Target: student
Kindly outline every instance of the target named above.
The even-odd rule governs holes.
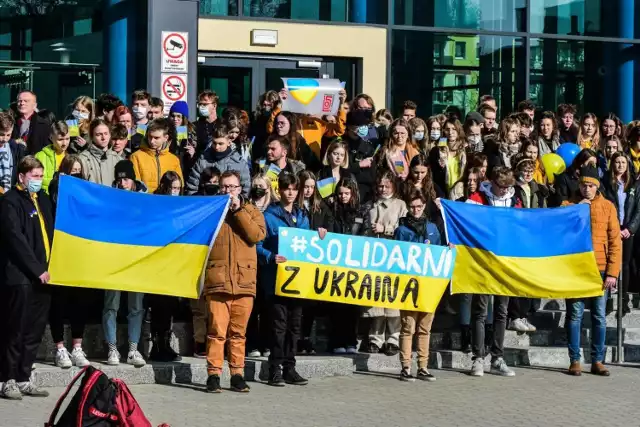
[[[402,310],[400,314],[401,319],[400,346],[400,361],[402,366],[400,377],[402,381],[412,381],[416,379],[411,375],[412,351],[413,336],[417,334],[417,361],[418,367],[417,378],[426,381],[435,381],[435,377],[428,370],[429,348],[431,326],[434,319],[434,313],[428,313]],[[398,227],[395,231],[394,239],[400,241],[438,245],[442,245],[441,235],[435,224],[430,221],[426,209],[428,200],[422,192],[415,189],[407,199],[408,204],[408,214],[400,219]]]
[[[513,171],[505,167],[496,167],[492,173],[492,181],[481,183],[479,191],[470,196],[466,202],[489,206],[522,208],[522,201],[515,196]],[[506,327],[509,297],[493,295],[493,341],[491,345],[491,372],[497,375],[506,376],[514,376],[515,374],[507,365],[503,358],[504,350],[504,339]],[[484,376],[484,363],[485,349],[483,344],[485,340],[485,322],[489,301],[492,296],[476,294],[472,298],[472,317],[474,325],[473,332],[473,361],[470,376]]]
[[[59,181],[60,175],[69,175],[79,179],[84,179],[83,176],[82,164],[79,159],[79,156],[74,154],[68,154],[62,161],[58,170],[54,175],[49,186],[49,195],[52,203],[54,216],[56,211],[59,186]]]
[[[447,139],[446,144],[441,140],[436,148],[432,150],[429,156],[434,182],[449,195],[450,199],[454,200],[460,197],[462,190],[460,179],[466,167],[467,159],[465,150],[466,140],[462,127],[459,121],[450,119],[445,122],[443,135]]]
[[[120,156],[122,160],[126,160],[130,158],[131,152],[129,145],[129,139],[128,131],[125,126],[120,124],[117,124],[112,127],[111,132],[111,148],[114,152]]]
[[[463,130],[467,138],[468,150],[473,153],[478,152],[482,152],[484,148],[484,143],[482,139],[482,131],[485,121],[483,116],[477,112],[468,113],[464,123]]]
[[[26,149],[25,145],[16,143],[12,138],[12,133],[14,125],[14,118],[8,113],[0,112],[0,193],[7,193],[17,182],[18,175],[17,170],[17,166],[25,155]]]
[[[398,119],[390,126],[391,137],[385,147],[381,149],[378,161],[378,170],[389,170],[394,176],[403,181],[406,179],[409,173],[409,164],[414,157],[419,154],[419,150],[410,139],[411,128],[405,119]]]
[[[334,141],[327,148],[323,161],[324,166],[320,171],[318,175],[318,181],[333,177],[336,183],[342,179],[347,178],[355,180],[355,177],[352,172],[348,169],[349,159],[348,147],[343,141]],[[327,200],[331,198],[331,196],[327,196]]]
[[[133,125],[134,131],[140,125],[147,125],[149,122],[148,114],[150,107],[151,95],[147,91],[143,90],[137,90],[133,92],[131,99],[131,110],[133,114]]]
[[[252,163],[251,154],[251,142],[248,138],[247,133],[247,126],[244,121],[240,117],[240,110],[234,109],[232,110],[236,112],[223,120],[229,130],[229,138],[232,144],[232,149],[238,152],[242,158],[249,166],[251,168]]]
[[[276,278],[277,265],[287,261],[284,257],[278,254],[279,227],[289,227],[309,230],[309,220],[302,209],[296,206],[298,195],[299,181],[296,175],[286,172],[279,174],[278,183],[280,202],[271,204],[264,213],[266,228],[266,238],[257,245],[258,260],[262,266],[261,271],[262,284],[269,299],[271,334],[271,352],[269,356],[269,385],[280,387],[286,384],[305,385],[309,382],[298,374],[295,368],[297,345],[300,335],[302,319],[302,305],[299,299],[278,296],[274,295]],[[319,236],[324,239],[324,234]]]
[[[430,149],[429,144],[429,139],[427,133],[427,125],[425,121],[420,118],[416,117],[408,121],[409,126],[411,130],[411,145],[417,148],[419,152],[425,152],[426,148]]]
[[[560,142],[557,127],[557,121],[553,112],[547,111],[542,114],[539,122],[537,131],[533,138],[536,142],[537,140],[539,156],[541,157],[545,154],[551,153],[555,153],[560,146]]]
[[[566,300],[567,314],[567,333],[570,364],[568,371],[569,375],[580,376],[582,372],[580,361],[580,343],[582,331],[582,320],[585,306],[589,304],[591,316],[591,374],[608,377],[610,373],[603,364],[605,356],[606,318],[606,306],[607,292],[616,288],[616,282],[620,272],[623,247],[618,216],[615,206],[598,191],[600,183],[596,166],[588,163],[579,170],[579,193],[562,204],[581,203],[590,204],[591,218],[591,229],[595,260],[603,278],[603,294],[597,297]]]
[[[365,223],[369,206],[360,204],[357,182],[350,178],[343,178],[336,184],[333,208],[334,225],[333,232],[353,236],[362,236],[365,232]],[[329,307],[330,318],[329,348],[333,349],[333,354],[357,354],[357,326],[361,311],[360,307],[348,304],[331,303]]]
[[[526,113],[522,112],[511,116],[517,120],[520,126],[520,139],[522,144],[530,140],[532,134],[534,130],[534,122],[530,116]]]
[[[487,175],[488,163],[488,159],[486,155],[482,153],[474,153],[469,159],[467,163],[465,168],[465,172],[472,168],[478,168],[480,172],[478,178],[480,183],[488,180]]]
[[[79,135],[71,138],[69,148],[69,152],[73,154],[78,154],[87,148],[90,137],[90,124],[95,117],[94,112],[94,104],[92,98],[85,96],[79,96],[73,103],[73,110],[70,117],[66,118],[69,120],[76,120],[78,124]]]
[[[157,97],[151,97],[149,104],[149,110],[147,115],[150,122],[151,120],[159,119],[164,118],[164,103],[162,99]],[[177,101],[180,102],[185,102],[183,101]]]
[[[197,159],[213,142],[215,132],[214,132],[218,122],[217,110],[219,102],[219,98],[215,92],[210,90],[205,90],[198,95],[198,119],[196,122],[196,132],[198,144],[196,147],[196,153],[194,157]]]
[[[63,121],[59,121],[52,124],[50,135],[51,144],[47,146],[41,151],[34,156],[44,165],[43,190],[48,193],[49,185],[54,175],[58,170],[62,161],[66,155],[70,142],[69,130],[67,124]]]
[[[634,244],[634,237],[640,226],[640,182],[632,179],[628,158],[622,152],[615,152],[611,159],[611,167],[603,179],[601,189],[602,195],[614,205],[616,209],[621,231],[622,247],[622,282],[620,292],[623,292],[623,314],[628,314],[630,310],[629,305],[629,286],[632,268]]]
[[[609,172],[611,164],[611,159],[614,154],[618,152],[622,152],[622,144],[620,140],[617,136],[613,135],[603,137],[603,149],[597,152],[597,167],[601,178],[605,176]]]
[[[376,112],[375,117],[375,125],[382,140],[386,140],[389,136],[389,129],[391,124],[394,120],[393,116],[390,110],[386,109],[381,109]]]
[[[625,139],[625,134],[622,122],[614,113],[609,113],[601,120],[601,138],[606,138],[614,136],[618,137],[621,141]]]
[[[99,118],[104,120],[109,123],[113,122],[112,121],[113,117],[115,111],[118,106],[122,105],[122,101],[113,94],[101,94],[97,99],[95,105],[95,118]]]
[[[322,167],[319,158],[319,151],[320,145],[318,141],[318,154],[316,155],[305,138],[298,132],[299,125],[300,120],[295,114],[288,111],[283,111],[276,114],[273,123],[273,130],[270,136],[285,137],[289,140],[290,149],[288,156],[290,159],[302,162],[306,167],[306,169],[316,172]]]
[[[490,177],[494,167],[512,167],[511,160],[513,156],[519,152],[521,144],[520,137],[520,129],[519,122],[513,119],[507,118],[501,121],[497,139],[495,144],[487,144],[485,147],[485,153],[488,159],[488,165],[487,172]]]
[[[409,122],[412,119],[416,117],[417,108],[417,104],[410,100],[408,100],[403,103],[403,106],[402,111],[403,109],[402,117],[405,121]]]
[[[305,215],[309,220],[310,230],[316,230],[325,234],[328,232],[333,232],[334,226],[334,220],[332,212],[328,205],[322,200],[316,187],[317,181],[315,176],[312,172],[305,170],[298,174],[299,183],[298,198],[297,205],[303,210]],[[309,300],[304,301],[302,320],[302,338],[298,346],[298,351],[302,354],[315,354],[315,350],[310,338],[316,316],[324,311],[326,304]]]
[[[256,110],[253,114],[249,131],[249,137],[253,138],[252,159],[262,158],[266,153],[266,142],[273,129],[269,127],[269,123],[272,122],[279,111],[282,102],[281,95],[277,92],[273,90],[269,90],[260,96]],[[284,97],[284,90],[280,92]]]
[[[182,172],[180,162],[177,156],[169,152],[170,140],[170,135],[173,125],[169,119],[159,119],[150,122],[140,150],[131,155],[131,161],[133,164],[137,179],[145,183],[150,192],[154,192],[158,187],[160,178],[165,172],[172,171],[176,172],[182,180]]]
[[[345,133],[344,138],[349,148],[349,168],[358,182],[361,199],[364,202],[370,201],[373,197],[376,178],[376,164],[373,159],[375,153],[378,148],[383,142],[380,134],[372,122],[371,110],[373,101],[370,97],[363,95],[356,98],[358,107],[353,109],[347,116],[347,129]]]
[[[576,110],[574,106],[569,104],[560,104],[558,107],[557,112],[559,132],[559,142],[562,143],[570,142],[577,143],[578,128],[574,121]]]
[[[631,162],[630,166],[633,174],[633,176],[637,178],[640,173],[640,122],[639,124],[630,126],[627,130],[627,148],[625,152],[628,156]]]
[[[47,397],[50,393],[39,388],[30,380],[32,367],[46,327],[51,300],[48,284],[50,280],[48,269],[54,225],[49,199],[42,190],[43,166],[35,157],[25,156],[17,166],[18,182],[13,189],[0,198],[0,305],[4,334],[0,356],[0,383],[4,383],[1,395],[6,399],[20,400],[24,396]]]
[[[596,115],[592,113],[586,113],[582,118],[580,122],[579,127],[577,142],[581,149],[589,149],[596,150],[600,149],[600,134],[598,120]]]
[[[437,144],[441,137],[442,131],[442,125],[437,116],[431,116],[426,120],[428,135],[428,143],[422,147],[423,153],[428,156],[430,152]]]
[[[530,100],[529,99],[522,101],[518,104],[517,111],[520,113],[526,113],[530,118],[533,122],[534,119],[536,107],[534,103]]]
[[[424,154],[419,154],[413,158],[409,166],[410,171],[409,176],[405,182],[402,194],[404,201],[416,190],[421,191],[425,196],[427,200],[427,212],[430,217],[435,219],[435,222],[440,228],[443,224],[439,209],[436,202],[437,198],[444,198],[445,196],[441,189],[433,181],[428,159]]]
[[[176,137],[169,148],[171,153],[178,155],[181,159],[182,165],[188,167],[192,165],[195,160],[195,155],[197,143],[197,136],[195,127],[189,120],[189,109],[188,104],[184,101],[178,101],[173,104],[170,109],[168,118],[172,121],[176,130]],[[180,127],[186,127],[186,138],[178,137],[176,129]]]
[[[396,187],[394,174],[386,170],[377,177],[377,197],[368,213],[365,222],[366,236],[392,239],[400,219],[405,216],[407,212],[406,203],[398,197],[399,193]],[[372,318],[369,333],[369,340],[368,353],[378,353],[382,350],[389,356],[397,355],[399,349],[398,342],[400,330],[400,315],[399,310],[373,307],[368,309],[364,316]]]
[[[482,131],[484,140],[485,139],[493,136],[497,133],[498,125],[496,118],[497,116],[496,114],[497,110],[490,105],[484,104],[478,111],[484,119],[484,125]]]
[[[579,176],[581,168],[588,164],[595,167],[597,163],[597,157],[594,151],[587,149],[583,149],[578,153],[571,166],[559,175],[557,175],[554,183],[555,193],[555,206],[559,206],[564,202],[572,199],[579,194]]]
[[[278,200],[278,196],[274,192],[269,179],[264,175],[258,175],[254,176],[250,193],[250,197],[252,201],[261,212],[264,212],[271,203]]]
[[[271,135],[268,140],[266,146],[267,150],[266,159],[261,159],[256,162],[256,171],[259,173],[266,173],[272,164],[278,167],[281,171],[285,171],[295,175],[306,169],[305,164],[297,160],[290,158],[289,155],[292,149],[289,141],[286,136],[282,137],[281,136]]]
[[[103,185],[111,186],[115,179],[114,172],[116,164],[122,160],[120,156],[110,149],[109,146],[111,135],[109,126],[103,119],[95,119],[90,126],[91,141],[88,148],[79,154],[79,159],[82,165],[83,179]]]
[[[538,144],[533,141],[529,140],[524,142],[520,150],[521,158],[526,158],[533,161],[535,165],[533,179],[540,185],[546,185],[547,183],[546,173],[543,166],[538,153]]]
[[[200,176],[200,181],[198,185],[198,190],[194,195],[203,196],[211,196],[218,195],[220,191],[220,185],[219,181],[220,179],[221,173],[215,166],[210,166],[205,168]]]

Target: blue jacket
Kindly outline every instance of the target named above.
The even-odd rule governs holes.
[[[418,243],[424,243],[427,239],[431,245],[443,245],[441,235],[437,227],[434,223],[425,220],[425,227],[419,230],[417,230],[405,217],[400,219],[399,226],[395,231],[394,238],[395,240]]]
[[[275,262],[275,257],[278,253],[279,235],[279,227],[291,227],[309,230],[309,220],[302,209],[295,207],[292,213],[291,218],[284,210],[280,203],[276,202],[267,207],[264,213],[266,229],[266,236],[264,240],[257,244],[257,251],[259,266],[260,270],[258,276],[266,296],[272,296],[275,292],[275,287],[277,266]]]

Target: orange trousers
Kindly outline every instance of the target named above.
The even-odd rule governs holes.
[[[237,296],[217,294],[207,296],[207,302],[209,314],[209,324],[207,336],[207,362],[209,375],[215,374],[220,375],[224,362],[224,356],[225,342],[228,341],[228,361],[231,374],[243,374],[245,362],[245,353],[246,331],[255,298],[251,296]]]

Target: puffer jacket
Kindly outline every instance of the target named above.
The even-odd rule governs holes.
[[[52,180],[54,175],[57,171],[56,162],[56,154],[52,144],[50,144],[44,148],[40,152],[36,153],[35,157],[43,164],[44,168],[44,173],[42,187],[46,193],[49,193],[49,186]]]
[[[257,260],[256,244],[264,239],[266,235],[266,229],[264,217],[260,211],[251,203],[244,201],[239,209],[233,212],[229,210],[217,236],[209,256],[205,277],[205,284],[204,291],[205,295],[222,294],[236,296],[256,296]]]
[[[214,158],[214,149],[211,147],[207,147],[198,159],[192,168],[186,183],[187,194],[192,195],[198,191],[200,177],[203,171],[208,167],[216,167],[222,173],[229,170],[237,171],[240,175],[240,183],[242,187],[242,196],[248,197],[251,185],[251,179],[248,164],[237,151],[230,150],[230,154],[218,160]]]
[[[104,150],[91,143],[88,148],[79,155],[79,159],[82,165],[83,178],[89,181],[103,185],[111,186],[115,178],[115,165],[123,159],[111,149]]]
[[[150,193],[153,193],[158,187],[162,176],[169,171],[175,171],[180,177],[183,180],[182,170],[179,158],[175,155],[169,152],[169,146],[165,147],[158,153],[153,149],[148,146],[145,139],[140,149],[132,154],[130,159],[133,164],[137,179],[145,183]]]
[[[640,227],[640,182],[633,183],[626,191],[626,199],[623,207],[621,207],[619,202],[617,188],[619,184],[613,186],[609,177],[608,177],[602,181],[601,191],[604,197],[613,203],[616,208],[616,211],[619,212],[621,208],[624,209],[624,221],[621,225],[621,229],[626,229],[633,235],[635,235]]]
[[[620,272],[622,259],[622,244],[620,232],[620,227],[615,206],[601,194],[599,192],[590,204],[592,241],[599,272],[605,272],[606,276],[618,277]],[[569,201],[563,202],[563,205],[575,204],[580,202],[581,197],[577,197]]]
[[[289,227],[309,230],[309,220],[302,209],[295,207],[290,216],[278,201],[268,207],[264,213],[264,217],[266,229],[266,236],[264,240],[257,244],[258,261],[260,265],[260,281],[266,296],[273,296],[275,293],[275,289],[277,266],[275,262],[275,257],[278,253],[279,231],[279,227]]]

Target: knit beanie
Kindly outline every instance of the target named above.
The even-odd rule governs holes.
[[[596,167],[591,165],[586,165],[580,169],[580,183],[590,183],[599,186],[600,182],[598,171]]]
[[[173,113],[179,113],[186,117],[189,117],[189,109],[188,104],[184,101],[177,101],[171,106],[170,110],[170,114]]]
[[[115,180],[127,178],[134,180],[136,179],[135,174],[133,163],[129,160],[121,160],[116,164],[115,169]]]

